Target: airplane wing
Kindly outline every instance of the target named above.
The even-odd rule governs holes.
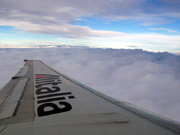
[[[115,135],[119,134],[126,135],[180,135],[180,123],[171,120],[160,116],[139,108],[126,102],[117,100],[110,97],[87,86],[63,74],[56,71],[42,62],[37,60],[25,60],[25,64],[15,76],[4,86],[0,92],[0,135]]]

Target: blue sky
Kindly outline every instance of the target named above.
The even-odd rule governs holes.
[[[161,34],[173,35],[180,34],[180,33],[177,32],[180,32],[180,20],[174,21],[170,23],[159,25],[151,26],[147,26],[141,25],[141,23],[139,21],[130,19],[117,21],[109,21],[104,19],[98,18],[82,18],[82,20],[76,21],[75,25],[87,26],[92,29],[99,30],[115,31],[129,33],[127,34],[138,33],[146,33],[151,32],[153,31],[149,29],[152,28],[165,28],[167,29],[177,31],[175,32],[169,32],[165,30],[153,30]]]
[[[180,1],[178,0],[101,0],[75,0],[77,1],[69,0],[54,0],[50,1],[36,0],[29,1],[19,0],[0,0],[0,48],[15,47],[33,47],[47,45],[72,45],[96,47],[111,48],[132,48],[130,49],[136,48],[154,51],[180,51]]]

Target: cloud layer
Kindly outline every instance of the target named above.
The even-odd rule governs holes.
[[[180,110],[180,89],[179,91],[180,85],[180,56],[176,56],[172,54],[166,53],[156,53],[148,52],[140,50],[127,50],[105,49],[76,48],[55,48],[49,49],[43,48],[45,49],[0,49],[0,78],[1,76],[0,87],[1,87],[16,73],[23,64],[23,59],[39,59],[43,61],[55,69],[98,90],[116,98],[129,102],[175,120],[180,122],[180,116],[179,118]]]
[[[180,2],[175,0],[170,1],[168,0],[164,0],[153,2],[145,0],[85,0],[87,1],[81,0],[53,0],[49,1],[39,0],[30,0],[32,1],[24,0],[0,0],[0,25],[5,26],[12,26],[18,29],[28,32],[46,34],[57,34],[63,36],[73,37],[92,36],[101,36],[105,35],[100,32],[94,35],[93,33],[97,32],[87,27],[79,26],[74,25],[76,21],[85,17],[93,17],[104,18],[112,21],[117,20],[130,19],[134,19],[142,24],[147,25],[160,24],[169,23],[169,18],[172,18],[171,21],[177,21],[180,17],[179,12],[180,14],[179,8]],[[159,5],[163,5],[162,7]]]

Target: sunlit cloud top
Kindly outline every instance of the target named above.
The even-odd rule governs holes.
[[[176,51],[180,51],[180,1],[178,0],[125,0],[50,0],[30,0],[32,1],[24,0],[0,0],[0,47],[15,47],[43,45],[46,43],[53,45],[76,45],[96,47],[121,48],[131,48],[132,46],[136,46],[136,48],[151,50]]]

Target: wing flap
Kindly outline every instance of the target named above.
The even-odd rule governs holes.
[[[20,80],[16,86],[15,87],[9,98],[7,102],[3,108],[0,114],[0,119],[9,118],[7,117],[11,117],[13,116],[13,112],[14,113],[19,101],[20,101],[20,98],[22,94],[28,80],[28,78],[26,78],[21,80]]]

